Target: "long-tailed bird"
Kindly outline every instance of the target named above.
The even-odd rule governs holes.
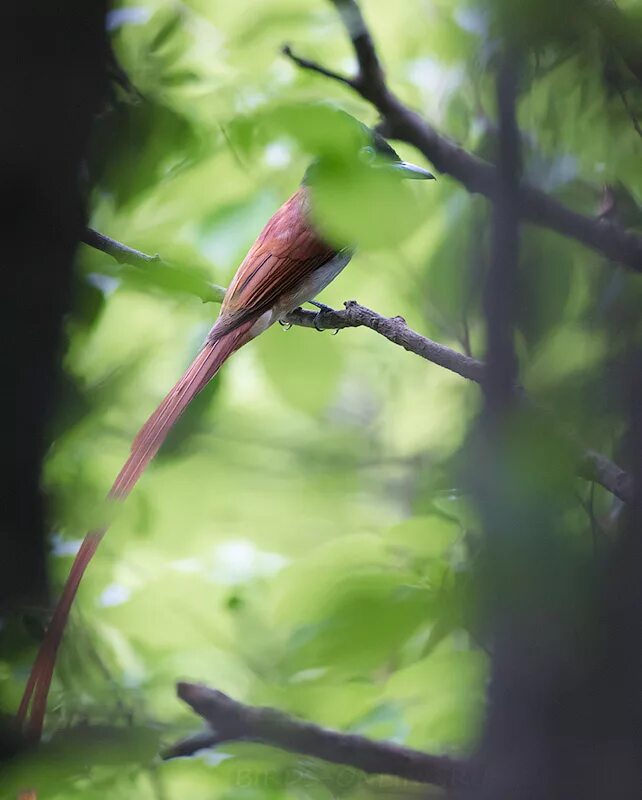
[[[312,223],[311,206],[314,201],[314,182],[321,166],[318,160],[308,170],[300,187],[269,220],[238,269],[226,293],[219,316],[194,361],[143,426],[134,440],[129,457],[117,477],[108,495],[111,500],[124,501],[159,449],[173,426],[192,400],[210,381],[222,365],[234,352],[305,302],[312,301],[347,265],[354,253],[351,247],[338,247],[325,240]],[[77,554],[32,668],[17,714],[18,721],[35,740],[41,736],[48,695],[56,659],[68,616],[81,579],[107,528],[88,532]],[[368,168],[392,171],[404,178],[427,179],[434,177],[426,170],[401,160],[392,147],[378,133],[358,125],[363,138],[351,157],[357,158]]]

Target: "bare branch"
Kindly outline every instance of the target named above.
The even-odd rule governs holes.
[[[119,242],[89,227],[84,230],[81,241],[91,247],[106,253],[120,263],[125,263],[133,266],[142,267],[154,262],[158,263],[162,260],[158,254],[150,255],[144,253]]]
[[[632,479],[630,475],[605,456],[592,450],[588,450],[583,454],[578,467],[578,475],[603,487],[624,502],[630,502],[634,495]]]
[[[486,374],[486,365],[482,362],[423,336],[410,328],[402,317],[387,318],[353,301],[347,301],[344,311],[323,311],[319,313],[298,309],[288,315],[287,322],[304,327],[337,330],[350,327],[367,327],[397,345],[437,365],[483,386]],[[629,475],[605,456],[590,450],[585,451],[573,435],[559,425],[551,413],[532,404],[533,410],[540,414],[545,414],[549,421],[578,453],[577,475],[599,484],[624,502],[630,502],[633,495],[633,486]],[[517,387],[515,391],[522,400],[528,399],[523,389]]]
[[[181,276],[181,280],[185,285],[182,290],[197,296],[204,302],[210,302],[221,303],[225,295],[225,288],[209,282],[195,273],[181,270],[162,259],[158,254],[150,255],[135,249],[91,228],[86,228],[81,239],[83,243],[108,255],[121,264],[125,264],[139,268],[153,264],[163,269],[164,273],[156,273],[156,278],[163,277]],[[173,288],[174,284],[169,280],[169,286]]]
[[[311,60],[300,57],[294,53],[289,45],[283,45],[281,52],[295,64],[302,69],[315,72],[323,76],[345,84],[354,89],[357,89],[355,81],[348,77],[328,69]]]
[[[470,193],[478,193],[492,199],[497,192],[497,174],[494,166],[463,149],[439,133],[417,113],[402,103],[389,89],[370,33],[356,0],[330,0],[339,12],[352,43],[359,66],[358,74],[353,79],[338,75],[317,64],[306,67],[349,86],[376,107],[383,117],[382,132],[386,136],[404,141],[416,147],[438,170],[460,182]],[[522,183],[519,192],[519,213],[524,220],[555,231],[575,240],[636,272],[642,272],[642,236],[615,223],[599,219],[574,211],[538,189]],[[306,61],[289,50],[287,55],[297,63]]]
[[[221,692],[199,684],[177,683],[177,695],[205,719],[211,728],[209,732],[201,732],[170,747],[163,755],[164,760],[189,755],[200,749],[234,741],[256,741],[285,750],[318,758],[328,762],[352,767],[367,773],[393,776],[407,780],[449,788],[471,781],[472,772],[465,761],[443,756],[436,756],[385,742],[373,741],[361,736],[334,731],[291,717],[272,708],[254,707],[236,701]]]
[[[323,329],[339,329],[347,327],[366,327],[376,332],[395,344],[439,366],[477,383],[482,383],[484,374],[484,365],[480,362],[423,336],[410,328],[402,317],[386,318],[354,301],[346,301],[344,311],[323,311],[318,314],[298,309],[288,316],[288,322],[305,327],[319,327]]]

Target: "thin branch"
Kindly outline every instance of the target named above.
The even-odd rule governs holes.
[[[485,369],[483,363],[425,337],[408,327],[403,317],[386,318],[354,301],[346,301],[344,311],[323,311],[318,314],[298,309],[288,315],[287,321],[298,326],[337,330],[348,327],[366,327],[376,332],[395,344],[433,363],[476,383],[482,383]]]
[[[335,81],[343,83],[354,89],[358,89],[354,80],[346,76],[326,68],[314,61],[300,57],[294,54],[290,46],[286,44],[282,47],[281,52],[298,66],[302,69],[315,72]]]
[[[283,52],[297,65],[312,70],[347,85],[377,108],[383,118],[381,130],[386,136],[404,141],[416,147],[440,171],[456,179],[471,193],[478,193],[492,199],[497,191],[497,172],[493,165],[468,152],[440,134],[417,113],[402,103],[390,90],[385,81],[385,75],[370,33],[356,0],[330,0],[339,12],[352,43],[359,66],[357,77],[339,76],[321,66],[293,54],[290,48]],[[531,186],[522,183],[519,193],[519,213],[524,220],[555,231],[575,240],[634,271],[642,272],[642,236],[613,223],[591,217],[569,209],[554,198]]]
[[[642,127],[633,109],[630,105],[625,91],[618,81],[616,89],[621,100],[624,108],[631,121],[632,124],[637,134],[642,138]]]
[[[199,684],[177,683],[177,695],[210,724],[210,730],[185,739],[170,747],[163,755],[164,760],[189,755],[199,750],[226,742],[243,741],[256,741],[285,750],[318,758],[331,763],[349,766],[367,773],[394,776],[405,780],[434,785],[448,789],[471,781],[472,773],[466,762],[445,756],[435,756],[389,743],[373,741],[361,736],[333,731],[289,716],[272,708],[254,707],[236,701],[221,692]]]
[[[209,282],[192,272],[181,270],[162,259],[158,254],[150,255],[135,249],[91,228],[86,228],[81,239],[83,243],[108,255],[121,264],[126,264],[137,268],[146,267],[153,263],[165,271],[153,274],[158,278],[166,278],[165,284],[174,289],[172,278],[179,278],[182,284],[182,290],[197,296],[204,302],[210,302],[221,303],[225,295],[225,288]]]
[[[146,266],[150,263],[158,263],[162,261],[158,254],[150,255],[144,253],[119,242],[89,227],[85,229],[81,239],[82,242],[93,248],[101,251],[109,255],[118,262],[129,264],[133,266],[142,267]]]

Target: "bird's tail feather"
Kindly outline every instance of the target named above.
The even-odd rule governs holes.
[[[157,452],[171,429],[192,400],[207,384],[216,373],[225,360],[248,339],[248,332],[253,322],[249,322],[217,339],[208,341],[182,377],[171,390],[140,430],[133,442],[130,456],[117,477],[110,491],[109,498],[123,500],[130,492],[145,469]]]
[[[56,660],[57,652],[61,642],[67,618],[86,568],[94,554],[107,529],[102,529],[87,533],[77,554],[34,663],[16,716],[19,723],[24,725],[31,704],[31,712],[29,722],[29,733],[38,738],[42,730],[47,698]]]
[[[134,440],[129,458],[118,475],[109,493],[111,499],[124,500],[157,452],[171,429],[195,396],[204,388],[227,358],[248,340],[253,321],[249,321],[218,338],[211,337],[187,370],[143,426]],[[18,723],[25,724],[31,707],[28,728],[29,734],[38,740],[41,734],[47,699],[55,665],[56,657],[63,635],[67,619],[81,580],[87,567],[107,529],[103,528],[87,534],[77,554],[31,671],[17,714]]]

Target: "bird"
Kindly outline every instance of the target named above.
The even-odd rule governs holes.
[[[112,501],[124,501],[160,448],[172,428],[193,399],[211,380],[229,357],[276,322],[283,322],[290,312],[307,302],[325,308],[313,300],[349,263],[356,248],[331,243],[319,232],[313,219],[314,187],[323,164],[322,155],[309,166],[299,187],[268,221],[238,268],[227,290],[217,319],[192,363],[144,424],[134,439],[129,456],[110,489],[108,499]],[[106,526],[89,532],[81,543],[33,664],[16,716],[19,725],[28,737],[36,741],[41,738],[49,691],[58,652],[72,604],[85,571],[107,530]],[[349,157],[358,159],[361,166],[397,174],[400,178],[433,179],[433,175],[422,167],[403,161],[388,142],[376,131],[355,120],[359,135]]]

